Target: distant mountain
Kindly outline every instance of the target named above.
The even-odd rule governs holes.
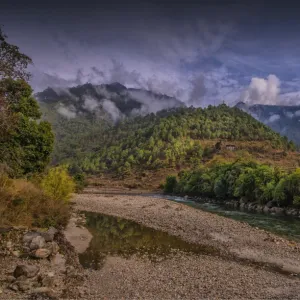
[[[248,105],[243,102],[239,102],[236,107],[248,113],[255,118],[263,123],[267,125],[275,131],[287,137],[292,140],[297,144],[300,145],[300,106],[286,106],[264,105],[259,104],[253,105]]]
[[[149,113],[154,113],[163,109],[186,106],[182,102],[175,98],[141,89],[127,88],[123,85],[117,82],[111,84],[93,85],[89,83],[69,88],[49,88],[35,95],[43,108],[48,107],[57,112],[62,116],[69,119],[79,116],[94,116],[115,122],[126,117],[134,115],[145,115]]]

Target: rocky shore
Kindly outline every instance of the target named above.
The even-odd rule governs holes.
[[[270,201],[264,205],[254,202],[249,202],[245,199],[241,198],[238,202],[237,200],[227,201],[225,203],[226,206],[231,207],[242,210],[246,210],[255,212],[259,213],[272,214],[279,216],[284,216],[284,215],[296,217],[300,217],[300,210],[295,208],[289,207],[278,207],[276,202],[274,201]]]
[[[78,299],[84,279],[84,274],[73,246],[67,240],[63,232],[52,227],[46,231],[38,230],[30,230],[20,227],[12,227],[8,228],[0,228],[0,299],[10,300],[11,299]]]
[[[226,218],[163,199],[147,197],[141,195],[111,194],[107,191],[102,195],[100,190],[95,193],[87,193],[74,197],[75,209],[101,213],[129,219],[155,229],[164,231],[179,237],[188,242],[201,245],[208,245],[218,250],[221,255],[196,255],[178,251],[166,259],[154,263],[146,258],[136,257],[124,258],[116,256],[107,257],[103,267],[99,270],[92,270],[87,273],[87,278],[89,293],[96,299],[118,299],[122,298],[139,299],[232,299],[300,299],[299,279],[300,275],[300,245],[260,229],[254,228],[247,224]]]

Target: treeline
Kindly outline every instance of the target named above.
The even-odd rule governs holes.
[[[182,171],[176,176],[168,176],[164,185],[164,191],[167,193],[184,194],[196,196],[212,197],[222,200],[231,199],[239,199],[243,198],[246,202],[255,202],[263,205],[270,201],[276,201],[278,206],[300,206],[300,169],[297,169],[293,172],[289,174],[279,168],[250,161],[237,161],[233,163],[228,163],[216,164],[210,167],[202,167],[197,170]]]
[[[0,27],[0,153],[0,226],[18,225],[46,227],[66,225],[69,215],[68,199],[76,187],[75,181],[82,183],[82,179],[79,175],[73,179],[69,174],[66,166],[60,166],[49,169],[50,156],[53,149],[54,136],[50,123],[42,120],[39,106],[37,102],[32,96],[32,90],[28,82],[30,75],[27,70],[27,66],[32,63],[30,58],[20,52],[18,47],[7,42],[6,37],[2,32]]]
[[[179,108],[168,111],[161,111],[157,113],[125,120],[121,122],[98,137],[98,148],[92,153],[87,153],[79,165],[85,172],[114,172],[125,175],[130,173],[137,168],[152,169],[157,169],[165,167],[188,166],[200,166],[204,157],[209,156],[214,149],[203,147],[203,140],[249,141],[267,141],[276,149],[294,150],[295,146],[293,142],[288,141],[286,137],[282,137],[263,124],[259,122],[249,115],[236,108],[231,108],[223,104],[216,107],[212,106],[205,108]]]

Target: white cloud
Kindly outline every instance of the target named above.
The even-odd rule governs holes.
[[[249,86],[244,92],[241,97],[241,101],[250,104],[260,104],[275,105],[279,103],[280,101],[279,95],[280,91],[280,79],[276,76],[271,74],[265,79],[256,77],[252,78]]]
[[[69,119],[75,118],[76,116],[76,112],[74,107],[73,106],[69,106],[67,107],[62,104],[60,104],[57,109],[57,112],[63,116]]]
[[[94,98],[90,96],[86,95],[83,96],[84,101],[83,108],[84,108],[90,111],[91,112],[93,112],[97,107],[98,109],[99,103],[96,98]]]
[[[120,111],[113,102],[107,99],[106,99],[102,102],[102,106],[105,111],[109,114],[114,122],[118,121],[119,119],[123,117],[122,113]]]
[[[279,120],[280,119],[280,115],[276,114],[273,115],[269,118],[268,123],[272,123]]]

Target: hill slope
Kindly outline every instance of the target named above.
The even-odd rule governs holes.
[[[298,145],[300,145],[300,106],[282,106],[262,105],[258,104],[250,106],[242,102],[240,102],[235,106],[250,114],[255,118],[270,127],[275,131],[283,135],[285,135],[290,139],[294,141]]]
[[[103,144],[103,140],[106,133],[115,124],[124,119],[137,115],[145,115],[163,109],[168,109],[174,107],[181,107],[185,105],[175,98],[139,89],[128,88],[118,83],[98,85],[86,84],[70,88],[56,89],[49,88],[35,95],[39,102],[43,115],[44,119],[52,123],[56,138],[54,150],[52,157],[54,163],[60,162],[83,156],[87,153],[93,152]]]
[[[142,117],[131,118],[119,123],[105,134],[103,141],[96,152],[86,155],[81,162],[81,167],[88,172],[113,172],[124,175],[141,170],[156,170],[164,168],[169,168],[195,167],[210,159],[222,150],[222,145],[218,141],[224,141],[226,150],[230,151],[243,150],[260,153],[264,152],[268,153],[272,149],[288,150],[294,147],[293,143],[282,137],[263,124],[259,122],[249,115],[236,108],[231,108],[223,104],[217,107],[210,106],[206,109],[196,108],[179,108],[167,111],[162,111]]]

